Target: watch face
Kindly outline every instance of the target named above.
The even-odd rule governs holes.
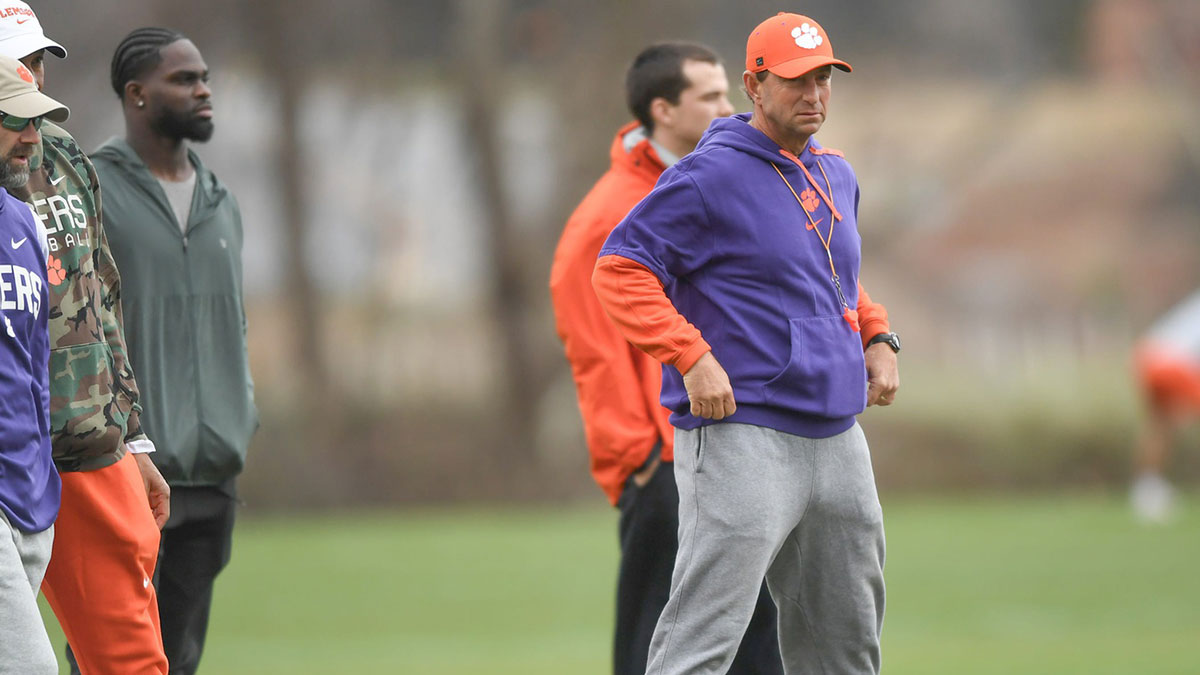
[[[894,352],[898,353],[901,347],[899,337],[896,333],[883,333],[873,338],[871,342],[872,344],[880,342],[888,344]]]

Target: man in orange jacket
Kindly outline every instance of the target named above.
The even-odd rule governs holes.
[[[611,165],[570,217],[557,247],[550,282],[558,332],[572,369],[590,453],[592,476],[620,511],[619,533],[621,550],[614,647],[614,674],[644,674],[651,635],[668,597],[677,546],[677,493],[673,472],[673,430],[659,401],[662,377],[661,364],[628,343],[608,318],[592,290],[591,275],[603,242],[628,211],[652,190],[661,172],[695,147],[713,119],[733,114],[724,67],[712,51],[696,44],[653,44],[638,55],[626,76],[627,104],[636,119],[619,130],[610,149]],[[730,673],[782,673],[776,634],[774,606],[764,590]],[[886,311],[862,293],[858,307],[864,342],[889,330]]]

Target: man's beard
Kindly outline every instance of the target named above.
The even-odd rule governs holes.
[[[151,122],[152,129],[161,136],[176,140],[188,140],[200,142],[206,142],[212,137],[214,130],[213,120],[198,117],[190,113],[178,113],[174,111],[164,109]]]
[[[10,190],[17,189],[25,186],[29,179],[30,173],[28,163],[21,164],[18,168],[14,166],[14,148],[0,163],[0,186]]]

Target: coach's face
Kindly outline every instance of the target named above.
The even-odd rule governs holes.
[[[816,134],[826,119],[831,91],[832,66],[827,65],[815,69],[795,78],[786,79],[769,72],[764,80],[760,82],[755,74],[747,72],[744,78],[746,88],[755,106],[755,115],[766,134],[788,149],[798,152],[812,135]]]

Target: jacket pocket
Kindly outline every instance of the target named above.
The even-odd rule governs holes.
[[[763,386],[764,398],[773,406],[834,419],[860,414],[865,408],[867,387],[865,365],[861,343],[857,334],[850,331],[841,315],[795,319],[789,320],[791,347],[789,359],[783,370]]]

